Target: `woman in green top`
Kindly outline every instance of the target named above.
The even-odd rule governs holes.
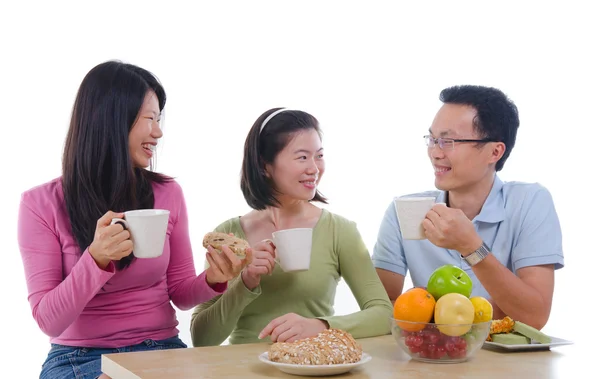
[[[251,129],[245,142],[241,181],[242,192],[252,211],[245,215],[227,220],[217,227],[215,231],[231,233],[250,242],[253,259],[237,278],[231,281],[226,292],[210,301],[197,306],[192,315],[191,334],[194,346],[219,345],[229,337],[232,344],[258,342],[269,335],[272,341],[291,341],[315,335],[328,328],[339,328],[347,331],[357,338],[375,336],[389,333],[389,319],[392,314],[392,305],[374,269],[369,253],[354,222],[315,206],[313,202],[327,203],[325,198],[316,189],[325,169],[320,127],[316,118],[301,110],[271,109],[260,116]],[[274,261],[275,253],[273,245],[267,241],[276,230],[313,227],[312,251],[309,270],[285,273]],[[343,276],[362,310],[352,314],[335,316],[333,307],[337,284]]]

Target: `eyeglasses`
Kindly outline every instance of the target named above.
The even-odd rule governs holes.
[[[428,148],[433,148],[436,144],[443,150],[453,150],[455,142],[463,142],[482,143],[493,142],[494,140],[489,138],[483,139],[463,139],[441,138],[434,138],[428,134],[423,137]]]

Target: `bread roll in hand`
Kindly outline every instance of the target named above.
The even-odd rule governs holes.
[[[203,245],[206,249],[209,246],[222,253],[222,246],[228,246],[236,256],[242,260],[246,259],[246,249],[250,247],[247,241],[225,233],[217,232],[209,232],[204,236],[203,241]]]

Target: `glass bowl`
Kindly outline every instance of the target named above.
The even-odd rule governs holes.
[[[391,318],[391,332],[397,344],[414,360],[431,363],[457,363],[469,360],[483,345],[490,331],[491,321],[471,324],[446,324],[422,323],[399,320]]]

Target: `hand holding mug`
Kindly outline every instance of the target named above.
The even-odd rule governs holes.
[[[435,204],[427,213],[422,223],[427,239],[437,246],[443,248],[456,250],[464,256],[474,251],[481,246],[482,241],[477,233],[473,224],[463,212],[462,210],[448,207],[444,204]]]
[[[122,218],[125,214],[109,211],[97,221],[97,224],[94,239],[88,250],[90,254],[100,268],[105,269],[112,260],[117,261],[129,255],[133,249],[133,244],[131,240],[129,231],[125,230],[123,226],[119,224],[111,224],[112,218]]]
[[[242,272],[242,279],[245,285],[248,289],[252,290],[258,286],[263,275],[270,275],[275,267],[275,247],[270,240],[263,240],[254,246],[252,250],[252,259],[247,267]]]

